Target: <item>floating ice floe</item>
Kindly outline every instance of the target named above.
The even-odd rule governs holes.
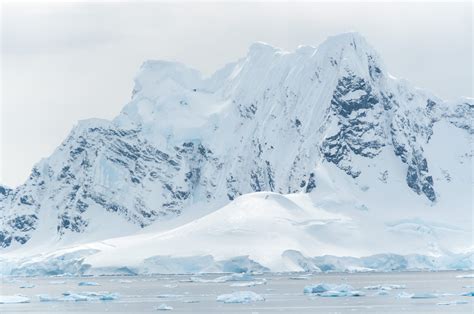
[[[24,296],[19,295],[9,296],[0,295],[0,304],[5,304],[24,303],[29,303],[30,301],[30,299]]]
[[[375,295],[373,296],[380,296],[389,295],[389,292],[386,290],[379,290],[373,294]]]
[[[402,292],[398,294],[397,297],[398,298],[412,298],[414,294],[405,292]]]
[[[175,294],[160,294],[156,296],[158,297],[156,298],[176,298],[183,297],[183,295]]]
[[[122,283],[131,283],[134,281],[132,280],[125,279],[121,279],[117,282]]]
[[[397,297],[399,298],[403,298],[420,299],[425,299],[438,298],[438,296],[437,294],[429,293],[412,293],[400,292]]]
[[[53,297],[47,294],[41,294],[37,295],[37,296],[40,302],[48,302],[59,301],[59,297]]]
[[[266,279],[261,279],[263,280],[254,281],[244,282],[240,282],[234,283],[229,286],[233,287],[252,287],[258,285],[263,285],[267,283]]]
[[[47,294],[43,294],[37,295],[40,302],[44,302],[67,301],[94,301],[98,300],[105,301],[115,300],[119,298],[119,294],[115,293],[110,293],[106,291],[98,292],[84,292],[76,293],[67,291],[63,293],[61,297],[54,297]]]
[[[474,296],[474,291],[468,291],[470,292],[466,292],[461,295],[463,296],[472,296],[470,297]]]
[[[78,286],[100,286],[100,284],[96,282],[82,281],[84,282],[80,282],[79,281]]]
[[[304,293],[314,293],[312,294],[319,293],[323,293],[329,291],[338,291],[345,292],[354,290],[355,289],[351,286],[346,284],[336,285],[338,284],[334,284],[318,283],[320,284],[309,285],[304,287]]]
[[[311,278],[311,275],[302,275],[300,276],[294,276],[288,278],[291,280],[307,280]]]
[[[185,300],[182,302],[187,303],[198,303],[201,301],[197,300]]]
[[[474,278],[474,274],[468,274],[466,275],[457,275],[456,278]]]
[[[219,302],[228,303],[248,303],[260,301],[264,301],[266,299],[265,298],[258,294],[254,292],[250,291],[240,291],[229,294],[227,294],[219,295],[216,300]]]
[[[437,303],[437,305],[455,305],[468,304],[469,302],[461,300],[456,300],[452,301],[442,302]]]
[[[49,284],[56,285],[65,284],[66,282],[67,281],[62,281],[63,280],[59,281],[49,281]]]
[[[382,285],[378,284],[380,285],[376,285],[368,286],[364,287],[364,289],[369,290],[384,290],[389,291],[393,289],[405,289],[407,285],[393,284],[386,285]]]
[[[438,298],[438,295],[431,293],[416,293],[411,296],[412,299],[425,299]]]
[[[365,296],[364,292],[356,290],[351,286],[346,284],[336,285],[338,284],[333,284],[319,283],[321,284],[309,285],[304,288],[304,293],[309,294],[313,294],[322,297],[348,297],[346,296],[354,297]]]
[[[365,293],[361,291],[335,291],[331,290],[318,294],[317,295],[321,297],[356,297],[365,296]]]
[[[18,288],[34,288],[35,286],[35,285],[30,283],[26,283],[22,285]]]
[[[166,311],[173,310],[173,307],[165,304],[162,304],[154,309],[161,311]]]

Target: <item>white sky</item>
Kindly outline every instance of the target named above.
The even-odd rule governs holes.
[[[8,2],[1,4],[1,110],[0,183],[15,186],[24,182],[35,162],[51,154],[66,136],[77,120],[95,117],[112,119],[130,99],[134,74],[145,59],[163,59],[179,61],[209,74],[225,64],[243,56],[252,42],[263,41],[291,51],[301,44],[316,45],[330,35],[348,31],[360,31],[380,53],[392,75],[404,78],[445,98],[472,96],[472,2],[375,3],[353,2],[311,3],[306,2],[254,3],[132,3],[29,3]]]

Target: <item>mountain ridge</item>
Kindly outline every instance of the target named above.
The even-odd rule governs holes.
[[[446,132],[451,132],[451,126],[466,132],[472,141],[472,121],[474,105],[471,99],[448,102],[389,75],[376,51],[356,32],[331,37],[316,48],[308,46],[289,53],[259,42],[251,45],[246,56],[205,78],[197,71],[175,62],[145,61],[136,78],[131,100],[113,121],[94,119],[81,121],[50,157],[38,163],[26,183],[16,188],[0,190],[0,209],[3,217],[0,232],[0,245],[5,248],[26,244],[36,234],[58,240],[97,229],[97,239],[119,236],[126,231],[112,230],[102,233],[96,217],[114,217],[130,234],[161,220],[179,215],[192,204],[201,203],[216,209],[246,193],[264,191],[286,194],[316,191],[324,173],[338,178],[340,172],[347,176],[340,179],[358,187],[369,181],[391,185],[403,180],[412,192],[436,207],[449,192],[437,188],[446,177],[434,178],[436,160],[426,154],[436,125],[447,122]],[[456,189],[467,184],[465,175],[448,173]],[[385,169],[381,157],[390,155],[394,165],[392,171]],[[455,162],[472,159],[472,148],[466,147],[465,156]]]

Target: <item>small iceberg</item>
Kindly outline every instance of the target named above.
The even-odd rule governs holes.
[[[64,284],[67,282],[65,281],[49,281],[49,284],[56,285]]]
[[[37,295],[40,302],[45,302],[68,301],[95,301],[99,300],[102,301],[106,301],[115,300],[119,298],[119,293],[110,293],[106,291],[98,292],[84,292],[76,293],[67,291],[69,292],[63,292],[62,297],[53,297],[47,294],[43,294]]]
[[[37,296],[40,302],[50,302],[59,301],[59,298],[57,297],[53,297],[47,294],[41,294],[37,295]]]
[[[354,297],[365,296],[365,292],[355,290],[352,286],[345,284],[339,284],[341,285],[334,284],[318,283],[320,284],[309,285],[304,287],[304,294],[314,294],[318,296],[325,297],[348,297],[346,296]]]
[[[411,296],[412,299],[426,299],[437,298],[439,297],[435,294],[431,293],[416,293]]]
[[[10,296],[0,295],[0,304],[6,304],[25,303],[29,303],[30,301],[30,299],[24,296],[18,295]]]
[[[18,288],[34,288],[35,286],[35,285],[30,283],[26,283],[22,285]]]
[[[304,287],[304,293],[312,293],[314,294],[319,293],[323,293],[329,291],[337,291],[346,292],[354,290],[355,289],[351,286],[346,284],[336,285],[338,284],[334,284],[318,283],[320,284],[309,285]]]
[[[468,274],[466,275],[457,275],[456,278],[474,278],[474,274]]]
[[[262,279],[262,280],[255,281],[243,282],[237,282],[230,285],[232,287],[251,287],[259,285],[263,285],[267,283],[266,279]]]
[[[160,294],[156,296],[158,297],[156,298],[178,298],[183,297],[183,295],[175,294]]]
[[[400,292],[402,293],[399,293],[397,297],[400,298],[411,298],[415,295],[413,294],[404,292]]]
[[[384,290],[389,291],[393,289],[405,289],[406,287],[406,285],[392,284],[386,285],[382,285],[378,285],[367,286],[363,288],[366,290]]]
[[[260,295],[254,292],[250,291],[239,291],[229,294],[227,294],[219,295],[216,300],[219,302],[228,303],[248,303],[260,301],[264,301],[266,299]]]
[[[352,297],[356,297],[365,296],[365,293],[361,291],[346,291],[331,290],[318,294],[317,295],[321,297],[345,297],[349,296]]]
[[[79,281],[78,286],[100,286],[100,284],[96,282],[82,281],[84,282],[80,282]]]
[[[474,291],[468,291],[470,292],[466,292],[461,295],[463,296],[469,296],[473,297],[474,295]]]
[[[467,304],[470,302],[458,300],[453,300],[455,301],[450,301],[437,303],[437,305],[456,305]]]
[[[156,310],[161,311],[168,311],[173,310],[173,307],[165,304],[161,304],[161,305],[155,308]]]

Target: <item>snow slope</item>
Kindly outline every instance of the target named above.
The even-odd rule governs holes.
[[[222,208],[190,222],[168,229],[67,247],[62,249],[20,250],[3,255],[1,260],[3,273],[19,275],[96,274],[132,274],[267,271],[378,271],[428,269],[472,269],[473,253],[462,249],[469,243],[470,229],[461,229],[445,220],[435,222],[436,214],[424,214],[424,220],[415,217],[417,213],[406,212],[405,221],[387,221],[370,211],[350,210],[329,211],[319,208],[317,204],[318,195],[301,194],[283,195],[267,192],[245,194]]]
[[[12,269],[19,259],[36,256],[30,263],[66,253],[71,259],[66,268],[77,273],[96,268],[118,267],[107,256],[133,256],[125,266],[143,270],[142,263],[148,262],[149,271],[159,270],[155,256],[164,265],[175,257],[183,257],[181,270],[186,270],[197,255],[203,257],[194,270],[220,269],[234,258],[250,266],[254,260],[264,269],[297,269],[302,262],[313,266],[315,256],[332,255],[361,257],[379,253],[418,254],[438,257],[472,251],[472,124],[474,105],[469,97],[449,102],[390,75],[376,51],[358,33],[346,33],[329,38],[317,47],[303,46],[292,52],[286,52],[263,43],[253,43],[245,57],[229,64],[208,78],[181,64],[163,61],[145,61],[137,75],[131,100],[113,121],[94,119],[80,121],[53,154],[36,165],[26,183],[14,189],[0,187],[0,242],[5,269]],[[449,262],[432,262],[431,268],[441,268]],[[363,268],[366,262],[350,262]]]

